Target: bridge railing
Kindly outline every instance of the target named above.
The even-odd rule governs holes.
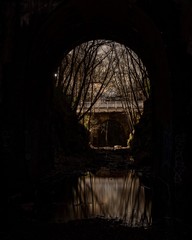
[[[124,109],[125,103],[124,105],[122,101],[102,101],[100,100],[95,103],[91,109],[92,112],[123,112],[126,110]],[[83,111],[85,112],[91,106],[91,102],[85,102],[84,104]],[[140,109],[143,109],[143,101],[139,101],[138,104]],[[136,106],[133,106],[131,107],[137,109]],[[77,111],[79,112],[80,110],[80,106]]]

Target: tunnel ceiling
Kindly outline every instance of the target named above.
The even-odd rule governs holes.
[[[161,34],[156,27],[152,19],[132,1],[118,0],[118,9],[116,1],[100,1],[74,0],[63,4],[54,10],[54,12],[50,14],[45,22],[40,28],[34,39],[30,58],[30,62],[33,74],[40,71],[45,72],[50,71],[54,72],[65,54],[73,48],[83,42],[95,39],[109,39],[126,45],[137,53],[147,68],[152,84],[155,101],[158,106],[157,119],[159,115],[164,116],[165,120],[169,119],[170,110],[169,101],[170,94],[167,62],[164,47],[162,41]],[[158,89],[164,89],[163,93]]]
[[[41,58],[35,58],[35,62],[38,59],[40,63],[43,58],[50,62],[54,65],[55,61],[60,61],[63,54],[83,42],[94,39],[110,39],[127,45],[137,53],[147,64],[151,55],[154,60],[154,54],[158,54],[163,53],[160,33],[158,31],[150,18],[140,9],[134,5],[127,3],[133,1],[126,1],[122,0],[118,1],[118,10],[116,2],[102,1],[90,1],[82,0],[80,1],[70,1],[70,4],[64,4],[60,6],[48,17],[46,22],[39,30],[39,32],[36,36],[32,57],[36,57],[36,54]],[[156,53],[154,53],[154,49],[156,49]],[[158,53],[158,48],[161,51]]]

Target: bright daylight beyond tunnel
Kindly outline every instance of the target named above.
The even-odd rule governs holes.
[[[149,142],[151,140],[150,131],[149,109],[150,95],[150,83],[147,70],[142,61],[134,51],[122,44],[109,40],[92,40],[79,45],[66,54],[54,76],[54,100],[57,114],[63,115],[63,121],[65,121],[65,128],[60,134],[60,140],[57,139],[65,150],[70,152],[70,146],[73,146],[73,151],[79,151],[87,146],[94,148],[130,148],[134,150],[136,144],[138,150],[138,143],[143,142],[143,148],[148,149],[142,155],[150,155]],[[136,136],[143,135],[142,139],[136,138]],[[140,153],[143,150],[139,149]]]

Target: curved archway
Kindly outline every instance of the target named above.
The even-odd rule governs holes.
[[[162,43],[161,34],[150,19],[146,16],[144,12],[133,4],[128,3],[125,1],[121,0],[118,5],[120,10],[117,12],[115,3],[108,4],[100,2],[89,3],[86,1],[74,1],[70,4],[66,5],[64,4],[58,7],[50,16],[45,24],[40,30],[36,37],[30,61],[33,68],[33,72],[47,72],[48,69],[53,71],[54,67],[56,67],[65,53],[80,43],[91,39],[102,38],[107,38],[125,44],[135,51],[142,59],[148,70],[152,81],[153,95],[157,111],[157,117],[161,119],[163,125],[170,121],[170,104],[170,99],[169,72],[168,70],[164,47]],[[159,89],[164,89],[163,92]]]
[[[43,108],[45,112],[44,117],[40,112],[40,118],[45,118],[46,114],[46,108],[48,108],[52,85],[51,78],[63,55],[79,44],[86,41],[94,39],[110,39],[124,44],[134,50],[143,61],[148,70],[151,82],[152,94],[153,121],[156,129],[163,130],[170,129],[171,123],[171,96],[169,78],[169,74],[164,47],[162,43],[161,34],[155,26],[152,20],[140,9],[135,5],[130,2],[122,0],[118,3],[119,9],[117,13],[116,3],[110,3],[110,5],[105,2],[99,1],[93,3],[84,0],[80,1],[75,1],[59,6],[49,17],[45,23],[40,29],[34,40],[29,61],[30,75],[31,89],[28,95],[28,103],[34,111],[34,115]],[[155,132],[156,137],[159,132]],[[34,92],[36,93],[34,99]]]
[[[107,147],[105,146],[113,147],[116,145],[127,146],[127,139],[125,135],[125,132],[123,127],[118,121],[112,120],[109,119],[101,124],[100,125],[98,129],[98,146],[101,147]]]

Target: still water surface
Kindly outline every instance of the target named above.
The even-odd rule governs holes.
[[[101,168],[97,173],[93,174],[90,172],[85,173],[84,175],[76,178],[72,183],[68,181],[63,189],[63,198],[54,202],[52,206],[52,214],[51,221],[58,222],[67,222],[71,220],[83,219],[99,217],[110,219],[120,220],[124,224],[135,227],[138,226],[150,226],[152,221],[151,216],[151,208],[152,204],[150,194],[151,196],[151,189],[143,184],[140,176],[137,172],[133,170],[117,172],[118,171],[112,172],[105,168]]]

